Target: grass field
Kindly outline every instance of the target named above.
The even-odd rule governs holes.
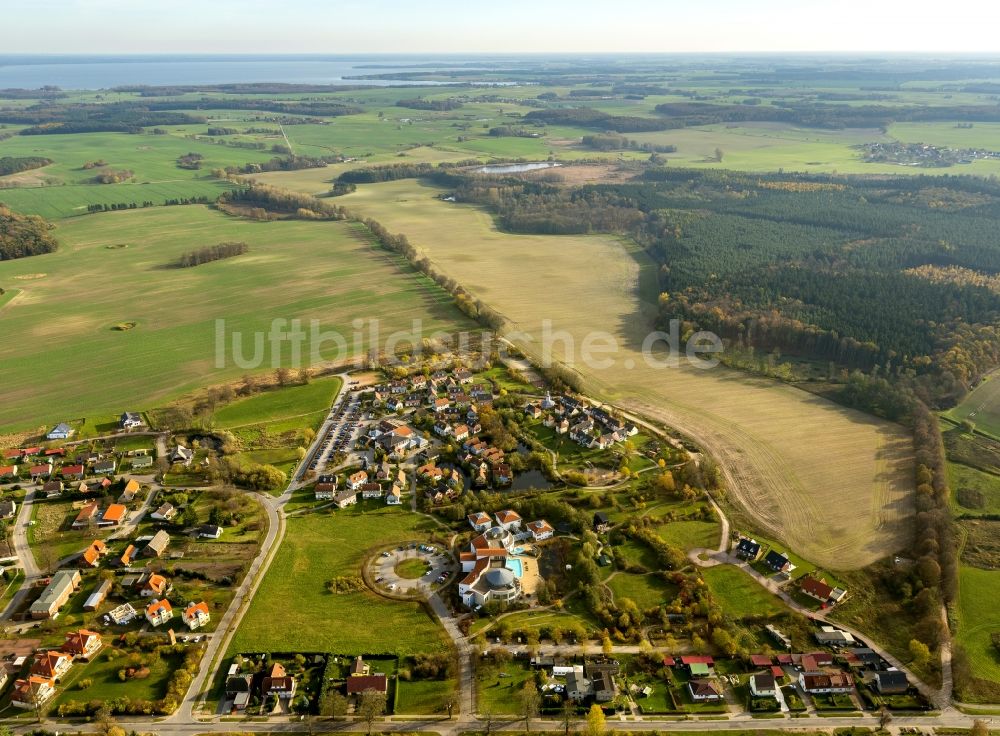
[[[959,463],[948,462],[949,485],[952,490],[951,500],[953,508],[957,513],[971,515],[1000,514],[1000,477]],[[977,503],[982,499],[982,504]]]
[[[442,628],[418,604],[390,601],[366,591],[337,595],[326,592],[324,583],[334,577],[360,575],[360,565],[367,550],[379,545],[426,539],[430,528],[426,519],[399,509],[383,507],[367,509],[360,505],[332,513],[288,518],[285,538],[230,646],[230,653],[257,651],[341,651],[374,654],[388,653],[404,655],[419,652],[434,652],[450,646]],[[388,636],[382,624],[392,627],[392,635]]]
[[[718,546],[720,537],[720,525],[716,522],[697,520],[672,521],[657,527],[656,533],[667,542],[685,550],[700,548],[708,548],[713,549]]]
[[[198,387],[236,378],[254,368],[238,366],[227,333],[242,332],[242,359],[254,359],[254,333],[267,334],[274,319],[300,319],[307,335],[312,319],[324,333],[339,332],[353,352],[353,319],[377,319],[382,336],[396,329],[411,329],[413,319],[422,319],[424,329],[450,331],[469,326],[447,295],[399,259],[374,248],[353,224],[294,221],[258,222],[234,218],[200,205],[90,215],[62,221],[55,232],[62,244],[56,253],[0,263],[0,285],[14,285],[22,292],[4,306],[5,335],[11,346],[4,356],[4,379],[0,388],[0,428],[26,429],[85,416],[151,408]],[[164,269],[181,254],[202,246],[233,240],[245,241],[251,249],[247,255],[186,269]],[[307,339],[302,349],[305,363],[315,347],[324,360],[336,357],[336,342]],[[272,370],[274,354],[266,341],[259,370]],[[217,345],[217,319],[225,318],[224,339]],[[124,320],[138,323],[127,332],[111,329]],[[366,320],[360,343],[365,346],[370,323]],[[217,368],[217,347],[222,351],[224,368]],[[285,344],[282,359],[288,365],[291,348]]]
[[[960,570],[960,589],[956,611],[958,624],[955,639],[964,649],[970,663],[973,676],[994,683],[1000,682],[1000,651],[991,640],[991,634],[1000,632],[1000,610],[996,605],[996,592],[1000,587],[1000,570],[984,570],[963,565]]]
[[[608,586],[613,592],[617,602],[624,598],[629,598],[634,601],[641,611],[664,604],[676,595],[676,588],[662,580],[654,574],[640,575],[619,572],[607,581]]]
[[[254,424],[268,424],[294,419],[303,419],[298,424],[319,424],[324,412],[328,410],[334,398],[342,386],[342,379],[338,377],[329,377],[312,381],[308,384],[284,387],[279,390],[272,390],[231,403],[214,413],[214,423],[218,428],[229,429]]]
[[[653,310],[637,298],[638,285],[648,283],[653,264],[630,252],[617,238],[605,237],[509,235],[498,231],[487,211],[437,200],[440,190],[411,180],[359,187],[358,192],[339,199],[345,206],[378,220],[395,232],[402,232],[442,270],[506,316],[518,334],[517,343],[534,356],[542,355],[543,319],[551,320],[551,332],[568,339],[551,340],[553,358],[566,359],[570,342],[577,347],[587,335],[601,330],[619,343],[610,367],[577,366],[591,391],[686,432],[710,449],[729,474],[729,489],[760,527],[825,567],[860,568],[904,546],[907,541],[907,519],[912,513],[912,457],[910,440],[899,427],[841,407],[795,388],[718,368],[707,372],[683,365],[669,371],[647,365],[640,349]],[[833,514],[828,499],[836,496],[841,513]]]
[[[781,603],[779,599],[757,583],[744,572],[728,565],[721,565],[702,570],[702,575],[713,595],[719,602],[726,613],[734,618],[741,618],[764,615],[770,615],[788,612],[787,608]]]
[[[1000,437],[1000,382],[997,378],[997,373],[992,376],[967,395],[965,399],[957,406],[945,413],[945,416],[957,422],[967,420],[974,423],[977,430],[983,431],[996,437]]]

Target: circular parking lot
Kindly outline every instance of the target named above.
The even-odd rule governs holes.
[[[383,551],[369,561],[369,578],[379,591],[402,595],[417,593],[428,595],[438,588],[449,583],[454,579],[458,569],[450,553],[439,546],[412,542]]]

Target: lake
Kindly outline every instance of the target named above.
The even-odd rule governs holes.
[[[556,167],[562,165],[555,162],[534,162],[532,163],[492,165],[488,165],[478,169],[478,173],[496,174],[521,173],[531,171]]]

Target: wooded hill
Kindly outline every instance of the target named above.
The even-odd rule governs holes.
[[[40,217],[19,215],[0,204],[0,260],[8,260],[52,252],[59,246],[51,233],[52,226]]]

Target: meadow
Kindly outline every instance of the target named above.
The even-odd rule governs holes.
[[[762,587],[743,571],[727,564],[703,569],[701,573],[713,595],[727,614],[735,618],[742,618],[780,614],[790,611],[774,595]]]
[[[307,384],[291,386],[266,391],[256,395],[230,403],[215,412],[213,422],[219,429],[231,429],[249,425],[279,423],[284,420],[299,419],[316,415],[312,424],[318,425],[323,413],[328,410],[334,398],[341,388],[344,381],[339,377],[334,376],[314,380]]]
[[[442,271],[508,318],[510,337],[529,354],[545,359],[543,322],[549,320],[550,357],[559,361],[577,355],[576,368],[590,392],[683,431],[711,450],[728,475],[728,487],[755,524],[824,567],[841,570],[861,567],[906,545],[906,520],[912,513],[912,463],[909,439],[900,427],[838,406],[793,387],[719,368],[704,370],[682,364],[668,371],[646,363],[659,360],[639,350],[651,322],[652,307],[639,299],[639,287],[652,264],[615,237],[519,235],[500,233],[489,213],[474,207],[450,204],[438,198],[442,190],[409,180],[366,186],[338,200],[353,211],[376,218],[393,232],[401,232]],[[588,335],[607,335],[618,344],[609,366],[585,365],[576,349]],[[283,175],[271,174],[270,181],[280,183]],[[839,498],[834,510],[828,502],[831,497]]]
[[[0,388],[0,428],[29,429],[82,416],[152,408],[201,386],[232,380],[252,370],[274,370],[273,354],[267,349],[259,365],[238,366],[228,340],[216,345],[217,319],[225,320],[225,334],[242,333],[242,359],[253,360],[253,334],[269,332],[273,319],[300,319],[307,333],[312,319],[325,332],[337,331],[347,339],[347,351],[354,355],[367,348],[369,320],[377,319],[382,334],[412,327],[412,320],[421,319],[425,329],[449,332],[470,326],[453,305],[451,297],[396,257],[372,246],[365,231],[353,224],[294,221],[260,222],[231,217],[202,205],[104,213],[60,221],[56,233],[62,245],[56,253],[0,263],[0,284],[13,285],[21,292],[4,306],[5,335],[11,346],[4,356],[4,380]],[[251,251],[239,257],[185,269],[168,268],[184,251],[233,239],[247,243]],[[329,339],[321,346],[309,339],[303,349],[303,360],[309,361],[311,344],[325,361],[337,357],[336,343]],[[354,345],[356,318],[365,320],[365,332]],[[129,331],[113,329],[124,321],[136,323]],[[282,349],[286,366],[292,353],[287,345]],[[222,368],[217,358],[217,347],[223,351]]]
[[[618,572],[608,579],[607,584],[614,594],[615,600],[620,602],[621,598],[628,598],[634,601],[640,610],[646,610],[655,606],[659,606],[676,596],[676,587],[663,581],[655,574],[640,575]]]
[[[442,628],[418,603],[388,601],[368,591],[339,594],[327,593],[325,582],[338,576],[359,576],[361,562],[372,548],[407,541],[425,541],[434,526],[427,519],[393,507],[361,505],[334,512],[291,517],[287,521],[287,530],[281,546],[230,645],[230,654],[257,651],[315,651],[405,655],[421,652],[435,652],[451,646]]]
[[[996,683],[1000,683],[1000,651],[991,639],[991,635],[1000,632],[1000,610],[996,605],[996,591],[1000,585],[1000,570],[984,570],[963,565],[960,570],[960,589],[956,609],[957,629],[954,633],[955,641],[962,646],[968,659],[973,677],[993,683],[983,695],[987,698],[984,702],[995,702],[997,691]],[[981,699],[977,696],[980,686],[974,685],[971,692],[960,694],[966,701],[975,696],[977,702]]]
[[[977,430],[996,437],[1000,437],[1000,382],[995,374],[993,374],[968,394],[960,404],[944,414],[946,417],[956,422],[970,421]]]

